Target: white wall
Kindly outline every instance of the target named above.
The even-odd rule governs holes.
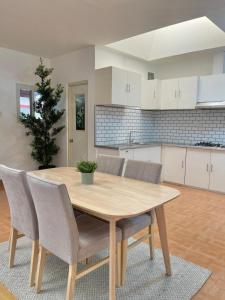
[[[213,52],[205,52],[200,52],[181,55],[165,59],[160,60],[153,62],[149,62],[149,67],[154,69],[156,78],[161,79],[166,79],[180,77],[184,77],[196,75],[205,75],[212,74],[213,62],[213,56],[214,56]]]
[[[63,84],[65,88],[64,99],[63,105],[66,109],[68,101],[68,84],[81,81],[88,80],[88,149],[88,158],[93,160],[95,156],[94,145],[94,112],[95,90],[95,82],[94,78],[95,70],[95,51],[94,47],[91,47],[84,49],[67,54],[51,59],[51,65],[54,69],[53,80],[56,84],[58,82]],[[67,165],[68,153],[67,144],[68,138],[68,134],[67,130],[62,132],[58,138],[58,140],[61,150],[56,159],[56,165]],[[68,117],[67,112],[63,121],[66,125]]]
[[[104,46],[100,46],[102,47],[95,47],[95,68],[97,69],[112,66],[136,72],[142,74],[143,78],[147,79],[147,75],[148,71],[152,71],[154,70],[154,66],[150,66],[146,61],[139,59],[123,54]]]
[[[95,68],[97,69],[109,66],[113,66],[124,69],[137,72],[143,75],[143,77],[147,79],[147,72],[155,72],[155,78],[162,79],[181,77],[191,76],[196,75],[205,75],[212,74],[214,51],[204,51],[181,55],[172,57],[149,62],[121,53],[117,51],[104,46],[95,48]]]
[[[34,75],[34,71],[39,63],[39,57],[24,53],[2,48],[0,48],[0,163],[17,168],[31,170],[37,167],[37,165],[30,156],[31,148],[30,146],[31,138],[25,135],[25,129],[17,120],[16,88],[16,83],[20,83],[30,85],[34,85],[37,80]],[[45,64],[49,64],[49,60],[44,60]]]

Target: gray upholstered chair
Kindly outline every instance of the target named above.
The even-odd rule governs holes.
[[[3,165],[0,165],[0,173],[9,203],[11,219],[11,226],[9,251],[9,268],[13,267],[14,263],[16,248],[17,239],[22,236],[26,235],[25,236],[32,240],[32,252],[30,273],[29,282],[30,286],[34,286],[38,254],[38,241],[39,237],[38,230],[38,225],[36,213],[33,201],[28,184],[25,172],[9,168]]]
[[[103,259],[98,263],[85,268],[85,271],[77,273],[77,263],[80,262],[104,249],[108,248],[109,244],[109,224],[85,214],[83,214],[75,218],[69,196],[65,185],[45,180],[32,176],[28,175],[28,180],[31,190],[38,218],[39,230],[39,241],[40,247],[36,283],[36,291],[39,292],[41,288],[44,265],[47,250],[69,264],[69,271],[66,298],[66,300],[73,300],[75,281],[95,269],[108,262],[108,258]],[[121,235],[121,230],[117,227],[117,237],[118,249],[120,249]],[[118,274],[122,270],[118,267]]]
[[[114,175],[121,176],[123,171],[124,161],[125,161],[124,158],[117,157],[113,156],[103,155],[99,155],[97,158],[97,171]]]
[[[151,260],[154,258],[153,237],[152,225],[154,221],[154,211],[150,211],[150,212],[142,215],[126,219],[121,220],[117,222],[117,226],[122,230],[121,257],[122,262],[121,269],[121,283],[124,284],[126,271],[127,261],[128,239],[134,235],[147,227],[148,227],[148,234],[141,238],[140,240],[133,243],[128,247],[136,246],[137,244],[147,238],[149,238],[150,256]],[[161,164],[139,161],[132,160],[128,160],[126,166],[124,177],[153,183],[158,184],[160,183],[161,174],[162,166]]]

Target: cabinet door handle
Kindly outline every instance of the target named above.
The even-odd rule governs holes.
[[[211,163],[211,166],[210,171],[213,172],[213,165]]]
[[[156,92],[154,88],[153,98],[156,98]]]
[[[175,90],[174,95],[175,99],[177,96],[177,91]]]
[[[129,94],[130,92],[130,83],[129,85]]]
[[[206,169],[207,172],[209,172],[209,164],[207,164]]]
[[[182,168],[184,168],[184,161],[182,161]]]
[[[181,99],[181,90],[179,88],[179,96]]]

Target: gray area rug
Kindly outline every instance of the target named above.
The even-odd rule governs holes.
[[[161,250],[156,249],[154,261],[149,261],[149,249],[147,244],[142,244],[130,250],[128,260],[127,278],[125,286],[117,289],[117,299],[130,300],[187,300],[192,298],[203,285],[209,277],[212,272],[199,266],[186,261],[178,257],[171,257],[173,275],[170,277],[165,276],[165,270]],[[18,240],[15,262],[15,267],[9,270],[8,265],[8,243],[4,243],[0,244],[0,281],[20,300],[58,300],[65,298],[65,294],[68,270],[68,265],[57,258],[53,256],[48,256],[46,264],[43,282],[43,290],[40,294],[36,295],[34,289],[28,288],[28,282],[31,251],[31,242],[24,238]],[[99,300],[108,299],[108,266],[106,265],[93,272],[77,281],[75,297],[76,300]]]

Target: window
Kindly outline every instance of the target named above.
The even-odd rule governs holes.
[[[20,89],[19,94],[19,112],[20,114],[23,113],[27,115],[31,114],[32,112],[32,92],[33,91],[29,90]]]
[[[17,89],[16,93],[17,97],[16,96],[17,102],[17,112],[19,116],[22,112],[23,113],[27,115],[34,114],[36,118],[40,118],[40,114],[37,113],[33,111],[33,105],[34,101],[37,101],[40,97],[40,96],[35,90],[34,86],[25,85],[21,84],[17,84]]]

